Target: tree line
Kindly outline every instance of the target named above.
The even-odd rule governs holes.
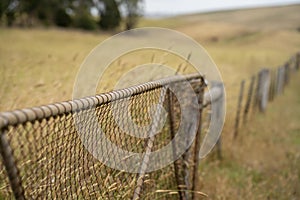
[[[142,13],[143,0],[0,0],[0,23],[9,27],[13,26],[30,27],[40,25],[51,26],[53,25],[61,27],[73,27],[88,30],[94,30],[100,28],[104,30],[109,30],[117,28],[122,24],[128,30],[134,27]]]

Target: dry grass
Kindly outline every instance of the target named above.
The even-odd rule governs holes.
[[[18,108],[27,107],[53,102],[66,100],[71,98],[73,83],[80,65],[88,53],[100,42],[108,36],[75,31],[53,30],[54,29],[46,30],[42,29],[38,30],[2,29],[0,29],[0,36],[2,41],[0,44],[0,68],[1,74],[0,85],[1,83],[0,92],[1,97],[0,110],[9,110]]]
[[[201,191],[208,194],[209,199],[239,199],[241,196],[244,199],[299,199],[300,195],[300,148],[300,126],[299,122],[300,118],[300,96],[297,89],[300,83],[299,79],[300,75],[299,72],[293,76],[293,80],[286,90],[283,96],[278,97],[275,101],[269,104],[268,110],[266,114],[257,114],[253,116],[249,124],[240,131],[240,135],[236,141],[232,140],[232,131],[227,127],[223,133],[224,145],[224,159],[221,161],[213,159],[209,157],[203,161],[200,167],[202,184]]]

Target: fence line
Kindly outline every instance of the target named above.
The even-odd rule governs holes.
[[[274,69],[269,69],[265,68],[259,71],[256,76],[251,77],[251,78],[248,90],[248,96],[244,108],[244,124],[248,124],[246,119],[249,114],[250,110],[252,106],[252,112],[256,112],[257,109],[262,113],[266,111],[268,102],[274,101],[272,100],[283,93],[285,88],[288,84],[290,80],[290,76],[295,72],[299,70],[300,62],[300,53],[298,53],[291,57],[284,65]],[[240,98],[243,95],[242,91],[240,91]],[[240,108],[240,105],[238,103],[237,112]],[[251,104],[252,96],[254,97],[253,101]],[[255,91],[254,89],[254,85],[256,85]],[[237,126],[235,123],[235,131]]]
[[[212,115],[220,119],[220,113],[209,113],[209,106],[214,102],[219,110],[222,110],[223,87],[222,83],[213,83],[209,92],[205,92],[207,86],[203,77],[197,74],[183,76],[175,76],[95,96],[33,108],[0,113],[0,150],[2,161],[0,165],[0,196],[8,198],[13,196],[17,199],[38,198],[57,198],[146,199],[158,198],[187,200],[197,198],[201,193],[197,191],[199,186],[198,173],[200,143],[205,111],[209,119]],[[238,99],[234,138],[238,136],[240,118],[244,119],[244,124],[248,123],[247,118],[251,110],[265,112],[267,107],[267,103],[284,92],[284,87],[288,85],[291,73],[299,69],[300,61],[299,52],[283,66],[276,70],[262,69],[257,76],[251,77],[244,108],[243,104],[245,84],[242,80]],[[131,160],[132,166],[139,173],[128,173],[124,171],[108,167],[93,157],[85,148],[100,151],[108,160],[113,157],[115,166],[122,166],[122,160]],[[136,160],[126,157],[120,160],[114,152],[109,150],[109,143],[104,143],[99,135],[99,123],[106,137],[117,146],[129,152],[144,153],[142,157]],[[180,124],[182,112],[178,98],[170,88],[175,89],[183,98],[183,102],[189,110],[191,115],[186,120],[190,122],[184,129],[186,136],[184,140],[175,142],[176,133],[180,128]],[[166,153],[156,158],[157,166],[168,158],[173,158],[174,163],[155,171],[147,172],[153,159],[149,157],[150,152],[157,151],[171,142],[172,150],[170,154]],[[115,114],[111,109],[115,109],[123,124],[130,126],[130,131],[137,135],[142,134],[149,137],[141,138],[128,136],[125,130],[119,127],[114,118]],[[183,86],[183,82],[188,82],[197,96],[197,103],[191,99],[191,94],[187,92]],[[163,106],[168,114],[166,118],[167,123],[160,129],[159,134],[154,134],[164,114],[162,108]],[[178,158],[178,150],[189,143],[189,148]],[[219,158],[221,158],[221,136],[216,145]],[[160,106],[153,115],[148,108],[155,104]],[[75,122],[76,118],[78,125],[87,134],[79,135]],[[92,121],[88,116],[95,114],[96,122]],[[200,115],[199,121],[195,122],[193,116]],[[81,138],[88,139],[88,143],[84,144]],[[195,141],[191,141],[192,135],[196,136]],[[140,125],[134,127],[131,122]]]

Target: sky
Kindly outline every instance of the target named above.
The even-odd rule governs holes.
[[[257,7],[275,5],[284,5],[293,4],[297,3],[300,4],[300,0],[144,0],[144,11],[145,16],[166,15],[172,15],[192,13],[212,11],[228,9],[241,8]]]

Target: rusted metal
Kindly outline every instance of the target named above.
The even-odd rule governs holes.
[[[56,103],[44,106],[30,108],[12,111],[10,112],[4,112],[0,113],[0,130],[4,125],[4,121],[7,121],[6,126],[20,124],[33,121],[56,116],[63,114],[69,113],[73,111],[85,110],[94,107],[110,102],[125,98],[158,88],[162,87],[168,84],[184,81],[188,81],[201,78],[201,75],[197,74],[190,74],[192,75],[180,76],[174,76],[154,81],[149,82],[135,86],[106,93],[90,97],[87,97],[70,101],[60,102],[62,103]]]
[[[140,199],[140,196],[144,181],[144,179],[149,162],[149,157],[152,150],[155,137],[155,131],[156,131],[159,124],[159,116],[161,115],[162,111],[161,107],[157,107],[159,108],[156,111],[156,116],[154,117],[154,121],[149,131],[149,136],[147,144],[145,151],[145,154],[141,163],[138,177],[136,186],[133,197],[133,200],[137,200]],[[159,100],[158,105],[162,105],[165,100],[167,92],[167,87],[163,87],[162,91],[161,92]]]
[[[155,102],[159,95],[158,92],[161,91],[160,98],[160,104],[165,100],[167,86],[171,84],[180,84],[187,81],[189,83],[201,79],[202,75],[196,74],[182,76],[175,76],[142,84],[119,90],[93,96],[43,106],[0,113],[0,131],[9,128],[9,140],[13,140],[14,145],[21,145],[12,147],[7,141],[5,133],[1,132],[1,153],[4,161],[3,163],[9,175],[8,179],[11,183],[11,187],[17,199],[29,197],[34,193],[35,197],[50,197],[55,198],[62,197],[68,191],[70,192],[75,189],[72,185],[67,184],[70,178],[80,176],[81,180],[89,179],[87,175],[83,174],[79,170],[90,166],[89,173],[93,170],[102,169],[93,159],[82,145],[74,123],[74,118],[78,117],[79,123],[87,123],[86,131],[91,133],[83,137],[96,137],[97,127],[86,116],[95,109],[97,113],[100,123],[104,124],[104,128],[112,126],[109,132],[114,137],[118,137],[115,125],[111,118],[109,110],[113,103],[117,103],[120,107],[124,106],[123,99],[128,99],[134,104],[148,105]],[[144,180],[149,160],[149,154],[154,144],[154,137],[149,137],[144,147],[145,155],[140,164],[140,170],[138,178],[135,183],[131,187],[132,193],[124,189],[125,195],[134,195],[129,198],[138,199],[143,197],[143,190]],[[98,182],[88,186],[83,182],[75,182],[76,187],[83,187],[91,196],[106,197],[112,198],[111,193],[100,191],[95,191],[94,187],[101,187],[101,182],[97,181]],[[33,165],[44,167],[43,171],[35,177],[34,172],[38,170],[34,166],[29,164],[38,158],[39,162]],[[28,177],[34,177],[35,182],[31,185],[28,185]],[[82,196],[83,191],[79,190],[76,194],[71,195],[75,197]],[[25,163],[30,170],[22,168],[19,163],[21,163]],[[105,175],[99,175],[102,181],[105,179],[110,180],[112,177],[101,177]],[[48,182],[40,190],[39,183],[41,182]],[[13,155],[11,148],[17,148],[16,151],[21,152]],[[107,147],[98,147],[103,149],[109,156],[109,150],[105,149]],[[135,180],[136,175],[130,175],[130,181]],[[18,170],[22,170],[22,177],[18,177]],[[183,190],[188,187],[183,188],[181,182],[177,187]],[[60,161],[61,157],[54,157],[63,155],[68,156]],[[160,116],[150,116],[159,121]],[[105,169],[104,174],[114,169]],[[119,114],[127,116],[127,112]],[[25,140],[17,138],[25,136]],[[129,146],[133,145],[134,149],[134,143],[128,143]],[[103,119],[107,114],[109,119]],[[61,141],[61,137],[64,137],[64,142]],[[155,146],[162,145],[163,141]],[[23,160],[23,154],[27,157]],[[72,172],[72,176],[66,174]],[[77,159],[72,160],[75,155]],[[51,174],[47,174],[46,169]],[[60,178],[62,182],[57,182]],[[151,130],[148,134],[152,135]],[[79,113],[88,113],[82,115]],[[58,178],[56,173],[60,174]],[[98,175],[95,175],[95,181]],[[113,177],[114,180],[119,177]],[[184,192],[179,191],[182,195]]]
[[[238,134],[239,126],[240,119],[240,115],[242,107],[242,104],[244,92],[245,80],[244,80],[241,82],[239,96],[238,101],[237,110],[235,122],[234,133],[234,138],[237,138]]]
[[[3,163],[7,172],[9,180],[14,196],[16,200],[23,200],[25,199],[24,195],[24,191],[21,183],[21,179],[19,175],[18,169],[16,166],[12,150],[6,136],[6,130],[2,130],[4,129],[0,130],[0,152],[2,157]]]
[[[253,93],[255,80],[255,76],[252,76],[249,88],[248,93],[246,104],[245,106],[243,120],[243,121],[245,125],[247,121],[247,117],[250,109]]]

